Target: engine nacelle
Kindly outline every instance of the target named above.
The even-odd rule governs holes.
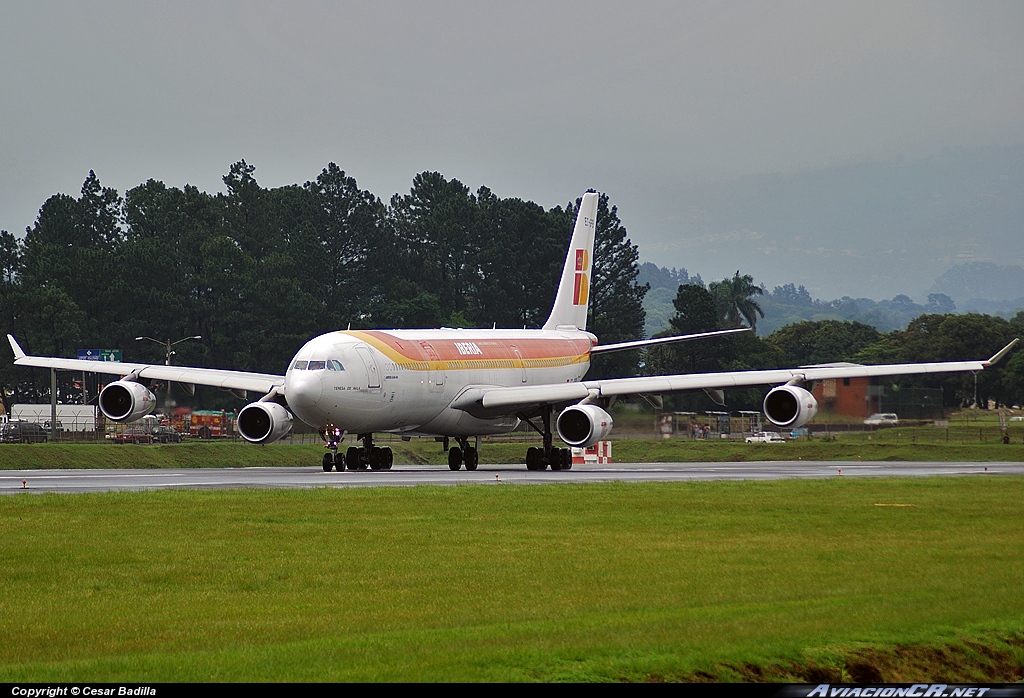
[[[793,385],[781,385],[771,390],[765,398],[763,405],[764,412],[769,421],[780,427],[800,427],[814,417],[818,409],[817,401],[811,393],[803,388]]]
[[[98,400],[101,411],[109,419],[116,422],[129,422],[137,420],[151,413],[156,408],[156,397],[148,388],[138,382],[127,380],[119,380],[105,386],[101,392]]]
[[[559,437],[570,446],[587,448],[592,446],[603,439],[611,432],[613,425],[613,419],[606,411],[593,404],[577,404],[563,410],[556,420],[556,427]]]
[[[236,423],[240,435],[249,442],[256,444],[266,444],[275,442],[287,435],[292,426],[292,415],[286,408],[275,402],[253,402],[243,408],[238,414]]]

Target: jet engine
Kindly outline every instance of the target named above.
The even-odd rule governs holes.
[[[287,435],[292,426],[292,415],[286,408],[275,402],[253,402],[243,408],[238,414],[236,423],[241,436],[249,442],[257,444],[266,444],[275,442]]]
[[[811,393],[803,388],[793,385],[782,385],[774,388],[766,396],[763,405],[764,412],[769,421],[779,427],[800,427],[817,414],[818,406],[817,401]]]
[[[153,411],[156,405],[156,397],[148,388],[137,382],[129,380],[119,380],[105,386],[99,396],[99,406],[103,414],[109,419],[116,422],[129,422],[137,420],[147,415]]]
[[[611,432],[613,425],[613,419],[607,412],[596,405],[590,404],[577,404],[564,409],[557,418],[556,425],[558,435],[566,443],[575,447],[590,447],[604,438]]]

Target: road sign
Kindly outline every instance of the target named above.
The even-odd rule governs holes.
[[[119,349],[91,349],[81,350],[78,350],[78,358],[83,360],[120,362],[122,359],[122,351]]]

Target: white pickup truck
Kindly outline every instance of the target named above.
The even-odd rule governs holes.
[[[768,431],[770,432],[760,432],[745,438],[746,443],[785,443],[785,439],[778,433]]]

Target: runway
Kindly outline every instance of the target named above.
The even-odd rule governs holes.
[[[875,462],[799,461],[785,462],[612,464],[576,466],[569,472],[530,472],[522,465],[481,465],[477,472],[451,471],[443,466],[396,466],[390,471],[351,471],[326,473],[317,467],[273,467],[157,470],[100,470],[96,469],[0,471],[0,494],[69,493],[158,490],[179,488],[200,489],[349,487],[477,484],[481,485],[620,482],[653,482],[733,480],[769,480],[795,478],[960,476],[1024,475],[1024,463]]]

